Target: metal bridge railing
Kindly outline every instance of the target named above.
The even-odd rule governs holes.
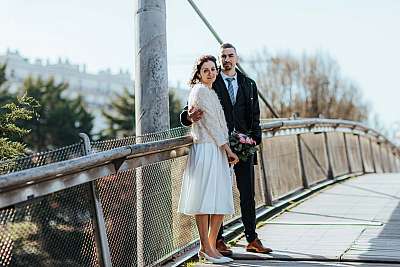
[[[82,134],[82,142],[73,146],[72,152],[59,160],[43,160],[47,165],[18,165],[18,160],[12,162],[11,168],[5,168],[0,178],[0,265],[5,266],[150,266],[159,264],[194,244],[198,237],[194,220],[190,217],[177,213],[182,174],[186,163],[188,151],[192,142],[185,127],[137,138],[131,137],[94,143]],[[400,151],[382,135],[364,125],[349,121],[321,119],[282,119],[262,122],[263,138],[258,157],[259,164],[255,166],[256,180],[256,207],[272,205],[284,197],[328,180],[347,175],[376,172],[400,172]],[[227,223],[240,218],[239,195],[234,184],[235,215],[226,218]],[[35,156],[25,158],[22,162],[32,162]],[[0,166],[8,166],[3,162]]]

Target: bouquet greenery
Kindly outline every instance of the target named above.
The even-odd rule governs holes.
[[[237,131],[233,131],[229,137],[229,140],[230,146],[232,150],[238,157],[241,161],[247,161],[258,149],[256,146],[256,141],[252,139],[252,138],[245,134],[236,132]]]

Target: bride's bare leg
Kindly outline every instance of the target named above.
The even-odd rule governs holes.
[[[225,215],[216,214],[212,214],[210,217],[210,228],[208,237],[209,243],[211,247],[215,254],[216,254],[220,257],[224,256],[223,255],[219,253],[219,252],[216,248],[216,241],[218,234],[219,229],[221,226],[224,216]]]
[[[209,223],[208,220],[209,215],[207,214],[203,214],[199,215],[195,215],[196,222],[200,238],[200,243],[201,247],[200,250],[208,255],[212,257],[218,257],[218,254],[216,254],[209,241],[208,234]]]

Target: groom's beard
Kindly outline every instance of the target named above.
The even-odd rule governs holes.
[[[223,64],[223,70],[226,70],[227,71],[232,69],[233,67],[234,66],[230,63],[225,63],[227,64]]]

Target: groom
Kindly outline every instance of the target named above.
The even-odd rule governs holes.
[[[221,70],[212,86],[218,96],[224,111],[225,117],[230,134],[234,129],[239,132],[249,134],[259,145],[261,141],[260,113],[256,83],[236,69],[238,58],[235,47],[231,44],[225,43],[220,46],[220,51],[219,58],[221,66]],[[240,204],[243,224],[245,229],[245,235],[248,242],[246,249],[247,251],[261,253],[271,253],[271,249],[263,246],[255,231],[256,227],[255,200],[254,169],[253,165],[255,161],[254,156],[246,161],[240,161],[234,166],[237,185],[240,195]],[[189,112],[187,105],[180,116],[181,123],[185,126],[189,126],[202,118],[203,113],[201,110],[192,108]],[[225,245],[222,234],[223,232],[221,225],[217,240],[217,249],[225,256],[229,256],[233,252]]]

